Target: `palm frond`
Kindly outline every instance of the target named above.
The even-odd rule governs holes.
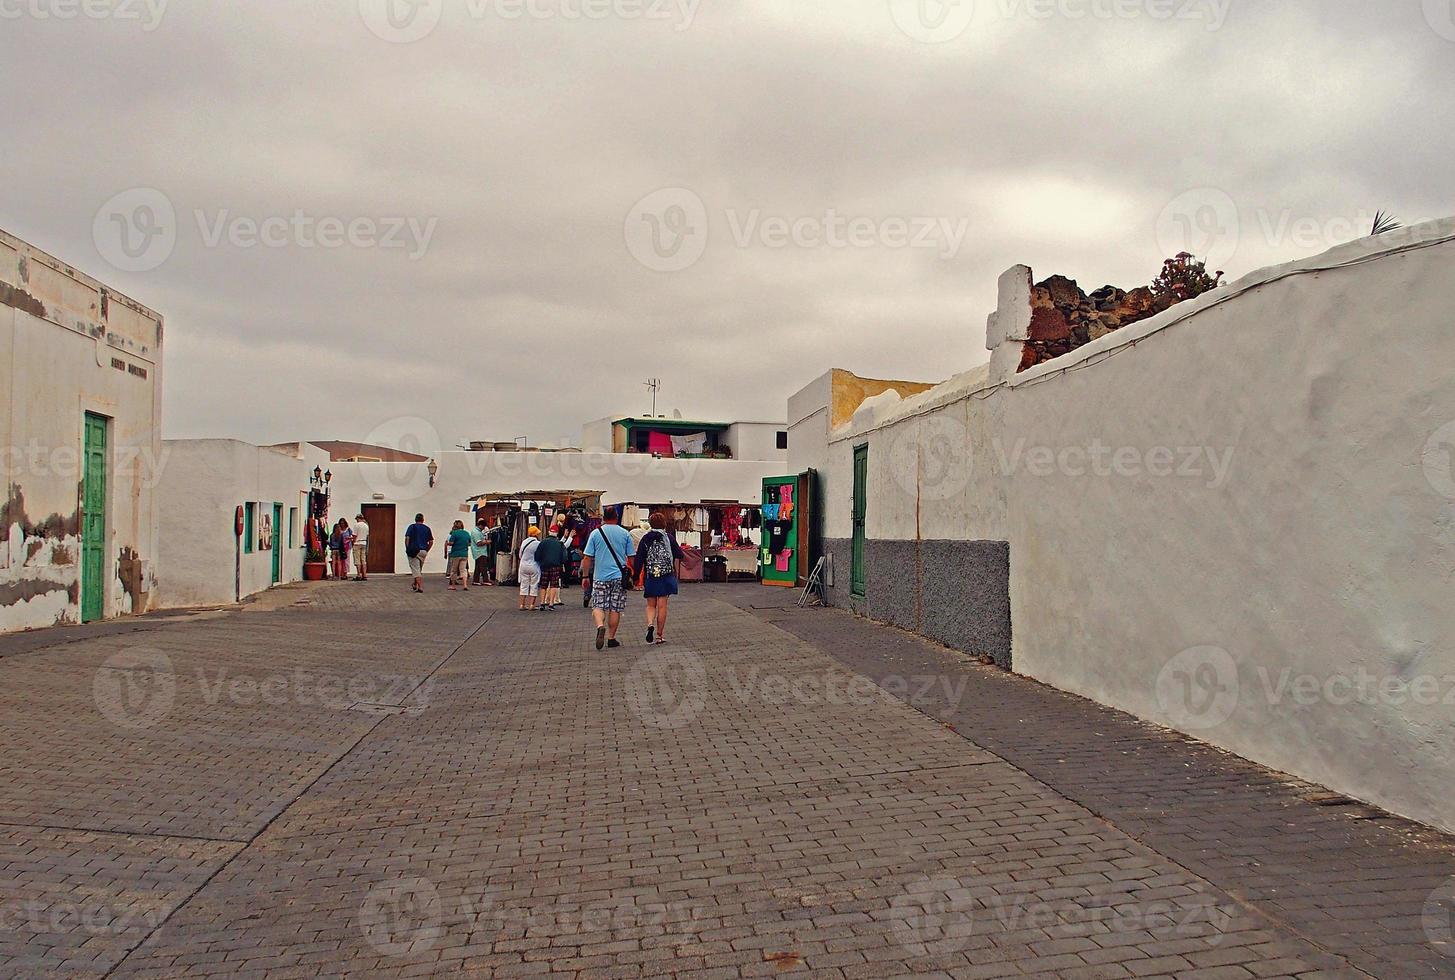
[[[1391,214],[1379,209],[1376,214],[1370,235],[1378,235],[1403,228],[1403,224]]]

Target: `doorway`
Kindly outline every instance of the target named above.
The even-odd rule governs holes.
[[[276,585],[282,582],[282,557],[284,544],[282,519],[283,508],[281,503],[273,503],[272,530],[272,584]]]
[[[868,444],[855,448],[853,461],[852,542],[851,571],[851,595],[862,599],[866,594],[865,556],[867,503]]]
[[[367,560],[367,572],[371,574],[395,574],[395,561],[396,509],[394,504],[364,504],[360,510],[369,529],[369,544]]]
[[[87,412],[84,419],[84,461],[82,505],[81,619],[84,624],[104,619],[105,601],[105,572],[108,432],[108,418]]]

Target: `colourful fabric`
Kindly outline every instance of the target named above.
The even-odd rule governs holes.
[[[649,433],[648,442],[648,451],[653,454],[668,457],[674,457],[674,449],[672,439],[668,434],[654,431]]]
[[[791,560],[794,553],[792,549],[781,552],[778,556],[776,566],[777,571],[781,573],[788,573],[791,569]]]

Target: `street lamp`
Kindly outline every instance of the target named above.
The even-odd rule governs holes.
[[[429,476],[429,487],[434,488],[436,484],[437,475],[439,471],[439,466],[436,460],[432,458],[428,460],[427,469]]]

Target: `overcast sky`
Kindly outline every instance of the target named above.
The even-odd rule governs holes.
[[[985,360],[984,326],[998,274],[1017,261],[1078,279],[1084,288],[1148,283],[1166,254],[1188,245],[1234,276],[1354,238],[1381,206],[1408,220],[1455,214],[1455,0],[824,0],[0,0],[0,74],[5,88],[0,225],[162,312],[166,318],[165,433],[168,437],[364,438],[432,428],[445,443],[530,435],[533,445],[577,440],[583,420],[648,409],[645,378],[662,378],[661,409],[696,417],[783,419],[787,396],[831,366],[871,376],[940,380]]]

